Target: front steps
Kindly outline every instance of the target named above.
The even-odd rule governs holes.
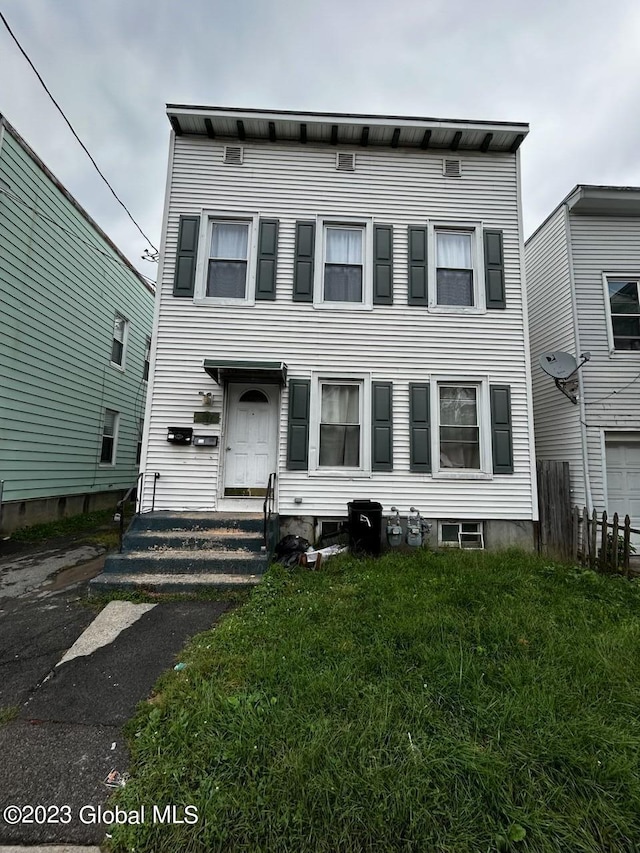
[[[90,582],[90,593],[95,594],[124,589],[143,589],[156,592],[195,592],[211,587],[228,589],[247,588],[259,583],[268,563],[268,555],[263,545],[263,514],[228,512],[194,513],[180,512],[153,512],[135,516],[123,540],[123,552],[109,555],[102,573]]]

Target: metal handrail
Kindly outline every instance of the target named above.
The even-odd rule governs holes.
[[[274,501],[276,477],[276,472],[272,472],[269,476],[263,507],[263,536],[265,547],[268,545],[267,539],[268,523],[270,520],[274,507]]]
[[[134,492],[136,492],[136,509],[134,515],[139,514],[142,498],[142,493],[141,482],[147,472],[140,472],[137,477],[134,485],[130,487],[123,497],[116,503],[116,512],[113,519],[119,522],[119,553],[123,552],[124,524],[124,505],[131,497]],[[155,506],[156,484],[160,476],[160,472],[153,472],[154,478],[152,500],[152,512]]]

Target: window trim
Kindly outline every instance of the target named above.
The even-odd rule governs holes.
[[[490,389],[489,376],[455,375],[451,376],[437,375],[431,377],[429,384],[432,419],[431,432],[431,449],[432,469],[431,476],[436,479],[490,480],[494,479],[492,460],[491,432]],[[440,467],[440,397],[439,390],[441,386],[475,387],[477,391],[477,415],[479,434],[480,469],[452,469]]]
[[[636,282],[640,300],[640,272],[634,272],[615,272],[607,271],[602,273],[603,291],[603,295],[605,306],[608,348],[610,357],[627,359],[640,357],[640,350],[624,350],[615,348],[611,307],[608,285],[609,280],[624,279]]]
[[[333,373],[329,371],[316,371],[312,373],[310,392],[308,477],[371,478],[371,418],[366,414],[371,412],[371,374],[367,372],[350,372],[346,374]],[[321,390],[323,384],[352,384],[360,386],[359,404],[360,426],[360,465],[356,468],[319,466],[320,438]]]
[[[113,319],[113,324],[111,340],[110,365],[116,369],[124,373],[126,369],[126,362],[129,334],[129,320],[121,312],[115,311]],[[117,340],[115,336],[117,318],[124,321],[123,337],[122,344],[122,360],[120,363],[112,361],[113,347],[113,343]]]
[[[103,411],[102,420],[102,427],[98,460],[99,467],[108,468],[112,468],[116,466],[117,458],[118,441],[121,415],[119,411],[105,407]],[[102,461],[102,451],[105,434],[106,420],[107,412],[114,413],[113,440],[113,444],[111,458],[111,462]]]
[[[227,211],[203,209],[200,214],[200,227],[198,241],[196,273],[195,272],[194,304],[238,307],[255,305],[255,295],[257,268],[259,218],[258,212]],[[247,274],[244,298],[206,296],[206,292],[212,230],[212,225],[216,222],[222,222],[230,224],[241,224],[249,226],[247,250]]]
[[[486,313],[486,305],[483,234],[483,222],[476,221],[428,220],[427,225],[427,277],[428,307],[430,311],[435,313],[472,314]],[[437,304],[437,291],[436,234],[440,231],[448,231],[472,234],[472,245],[471,250],[472,256],[473,292],[474,304],[470,306],[442,305]]]
[[[373,310],[373,217],[332,216],[320,216],[316,216],[316,232],[314,266],[313,303],[314,308],[334,310],[362,311]],[[326,228],[341,226],[352,228],[360,227],[363,231],[362,254],[363,275],[362,280],[362,302],[325,301],[323,297],[324,289],[324,273],[326,249]]]

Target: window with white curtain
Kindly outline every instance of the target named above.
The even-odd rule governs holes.
[[[206,288],[206,296],[212,297],[245,299],[246,295],[248,262],[250,239],[250,223],[219,220],[212,220]]]
[[[319,466],[336,468],[345,467],[360,468],[361,424],[361,383],[338,383],[320,382],[320,421]]]
[[[454,469],[481,470],[480,433],[478,415],[478,386],[440,385],[438,389],[439,393],[439,461],[440,469]]]
[[[324,283],[323,298],[325,302],[352,302],[361,303],[363,299],[364,266],[363,261],[364,228],[358,226],[352,227],[332,225],[325,226],[324,233],[325,246],[324,257]]]
[[[473,234],[471,232],[448,230],[435,230],[436,246],[436,305],[457,306],[474,306]]]

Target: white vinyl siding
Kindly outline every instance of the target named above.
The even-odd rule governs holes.
[[[552,378],[545,374],[539,364],[539,358],[544,352],[561,351],[575,354],[577,345],[575,339],[569,257],[564,217],[564,208],[560,207],[527,243],[525,249],[533,395],[534,429],[537,459],[570,462],[572,498],[576,505],[583,505],[586,501],[579,406],[571,403],[556,387]]]
[[[149,434],[143,465],[148,471],[160,470],[155,508],[215,509],[220,477],[218,449],[206,454],[189,447],[172,447],[165,442],[167,424],[189,424],[200,405],[199,391],[213,392],[212,412],[223,414],[223,390],[202,371],[204,357],[285,361],[289,378],[341,377],[367,373],[370,382],[393,382],[393,471],[370,472],[370,448],[362,447],[362,470],[350,476],[324,477],[309,471],[286,471],[288,388],[283,389],[279,433],[278,512],[342,518],[349,500],[372,497],[386,506],[418,506],[427,517],[535,519],[531,476],[531,439],[528,424],[516,155],[465,152],[464,187],[442,176],[442,154],[370,147],[358,152],[358,171],[345,173],[335,170],[335,151],[325,146],[259,143],[245,144],[243,169],[224,168],[218,143],[186,135],[175,139],[161,287],[162,293]],[[490,383],[511,386],[515,474],[475,482],[441,479],[409,471],[409,382],[427,382],[436,374],[444,380],[481,374]],[[222,209],[239,218],[247,211],[259,210],[261,217],[279,220],[276,299],[239,312],[232,307],[171,297],[179,217]],[[474,223],[503,231],[507,309],[479,314],[433,313],[408,305],[408,227],[427,222]],[[373,223],[393,224],[393,305],[317,308],[292,299],[296,221],[316,221],[316,278],[322,235],[321,223],[364,223],[363,212]],[[371,407],[363,408],[363,432],[370,430]],[[150,508],[151,480],[145,491],[145,508]],[[205,430],[224,435],[224,424]]]
[[[626,277],[633,273],[640,277],[640,217],[588,216],[572,214],[570,218],[573,261],[581,350],[591,352],[591,361],[581,370],[585,402],[589,464],[593,502],[597,509],[606,509],[604,436],[606,431],[640,430],[640,350],[611,351],[607,312],[608,308],[603,285],[603,276]]]
[[[539,458],[570,461],[572,477],[572,498],[580,508],[587,502],[586,476],[588,476],[593,506],[600,511],[607,508],[605,435],[611,430],[640,430],[640,351],[614,349],[607,279],[633,279],[640,276],[640,217],[625,217],[567,214],[562,205],[528,242],[526,247],[527,283],[531,339],[536,449]],[[540,352],[560,349],[577,356],[582,352],[590,352],[591,358],[579,373],[585,415],[584,428],[587,464],[585,468],[581,444],[580,406],[571,404],[555,387],[553,380],[543,374],[537,363]],[[570,269],[573,273],[575,304],[571,300]],[[578,329],[574,329],[574,311]]]

